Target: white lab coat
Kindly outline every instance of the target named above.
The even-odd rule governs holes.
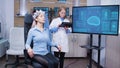
[[[68,37],[64,28],[62,27],[60,27],[57,32],[53,33],[53,39],[52,37],[53,41],[54,42],[61,46],[61,52],[68,52],[69,51],[68,42]],[[54,19],[53,19],[50,25],[50,29],[56,27],[57,27],[63,22],[69,22],[69,20],[68,19],[64,19],[64,21],[62,21],[59,17]],[[52,51],[59,51],[54,47],[53,46]]]

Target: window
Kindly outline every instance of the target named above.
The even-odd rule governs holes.
[[[30,2],[41,2],[41,0],[30,0]]]
[[[66,3],[66,0],[58,0],[58,2],[62,3]]]

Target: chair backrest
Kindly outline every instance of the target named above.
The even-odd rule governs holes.
[[[10,49],[18,50],[25,49],[24,42],[24,28],[22,27],[13,27],[10,29],[10,32],[9,36],[10,34],[9,39]]]

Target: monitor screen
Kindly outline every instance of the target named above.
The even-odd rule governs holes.
[[[72,31],[75,33],[83,33],[92,34],[96,34],[111,35],[118,35],[119,31],[118,32],[119,26],[119,5],[102,5],[100,6],[85,6],[73,7],[72,12],[73,16],[72,14],[73,17],[72,18],[73,23],[72,26]]]

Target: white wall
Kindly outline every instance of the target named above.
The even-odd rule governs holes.
[[[100,0],[87,0],[87,6],[96,5],[100,5]]]
[[[101,0],[101,5],[111,5],[120,4],[120,0]]]
[[[80,0],[73,0],[73,6],[80,6]]]
[[[4,24],[5,20],[4,22],[5,18],[5,12],[3,12],[3,11],[5,7],[3,5],[6,3],[2,1],[0,3],[0,16],[1,28],[1,33],[0,34],[3,38],[4,28],[5,30],[4,26],[5,22]]]
[[[14,26],[14,0],[2,0],[0,3],[0,18],[2,29],[1,27],[2,31],[2,36],[3,38],[7,38],[8,40],[9,36],[9,32],[10,28]]]
[[[120,35],[118,36],[107,36],[106,45],[107,43],[106,48],[106,63],[105,68],[120,68]]]

